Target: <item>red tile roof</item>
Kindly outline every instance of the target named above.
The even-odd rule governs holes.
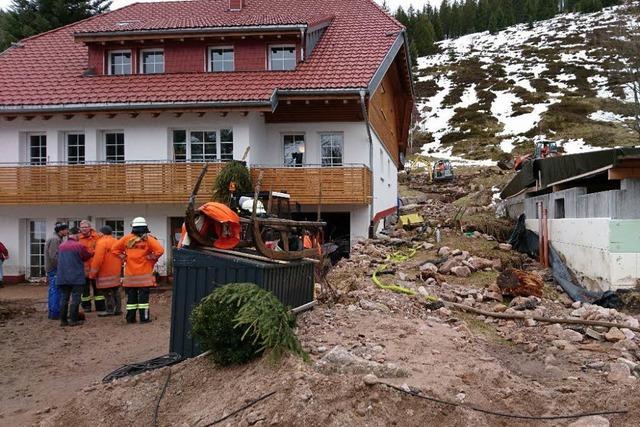
[[[29,106],[71,104],[98,104],[163,103],[268,101],[276,90],[299,89],[366,88],[402,29],[401,25],[386,14],[371,0],[247,0],[241,12],[227,12],[227,0],[196,0],[179,2],[139,3],[20,41],[21,47],[11,48],[0,55],[0,110],[9,106]],[[177,74],[82,77],[88,62],[88,50],[85,45],[74,41],[74,33],[173,28],[197,28],[214,26],[313,23],[323,19],[328,15],[334,15],[333,20],[310,57],[294,71],[280,72],[267,71],[222,73],[189,73]]]

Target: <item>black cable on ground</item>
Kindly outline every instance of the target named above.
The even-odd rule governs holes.
[[[161,401],[165,393],[169,383],[171,376],[171,370],[170,368],[163,387],[162,390],[157,399],[154,411],[153,422],[153,427],[157,427],[158,425],[157,420],[160,404]]]
[[[252,401],[235,411],[229,414],[210,423],[202,426],[203,427],[210,427],[216,424],[218,424],[235,415],[245,410],[263,400],[271,396],[278,391],[273,391],[266,394]]]
[[[501,417],[531,420],[549,420],[572,419],[593,416],[625,414],[629,412],[626,410],[608,411],[584,413],[571,415],[553,416],[537,416],[519,415],[483,409],[472,405],[455,402],[447,401],[432,397],[422,395],[416,392],[406,390],[400,387],[387,383],[381,382],[378,384],[381,384],[406,394],[422,399],[441,404],[464,408],[490,415]]]
[[[182,356],[176,353],[171,353],[142,362],[125,365],[112,372],[103,378],[102,382],[107,383],[117,379],[129,376],[134,376],[144,372],[157,369],[178,363],[183,360]]]

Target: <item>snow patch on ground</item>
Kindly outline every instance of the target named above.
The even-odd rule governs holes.
[[[631,117],[627,117],[617,114],[610,112],[599,110],[589,115],[589,119],[596,121],[607,122],[622,122],[633,119]]]
[[[563,140],[559,141],[559,143],[563,149],[566,154],[575,154],[596,151],[602,150],[602,148],[590,146],[581,138],[575,139]]]

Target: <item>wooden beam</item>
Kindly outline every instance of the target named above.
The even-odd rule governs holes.
[[[615,167],[608,170],[608,179],[611,180],[634,179],[640,179],[640,167]]]

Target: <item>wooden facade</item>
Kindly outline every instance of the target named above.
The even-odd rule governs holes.
[[[174,203],[185,204],[202,167],[202,163],[164,163],[95,164],[73,165],[13,166],[0,166],[0,205],[32,204],[37,205],[79,204]],[[304,204],[317,204],[322,190],[322,204],[369,204],[372,197],[370,172],[368,168],[363,167],[301,168],[253,168],[252,173],[255,178],[261,169],[264,173],[262,188],[280,191],[285,190],[292,195],[292,201]],[[222,163],[212,163],[201,187],[199,202],[209,201],[215,178],[222,167]]]
[[[404,57],[404,48],[398,54],[386,73],[379,86],[371,97],[368,112],[371,125],[389,152],[396,166],[400,167],[400,153],[406,151],[413,106],[413,99],[411,93],[411,83],[406,81],[406,61]]]

